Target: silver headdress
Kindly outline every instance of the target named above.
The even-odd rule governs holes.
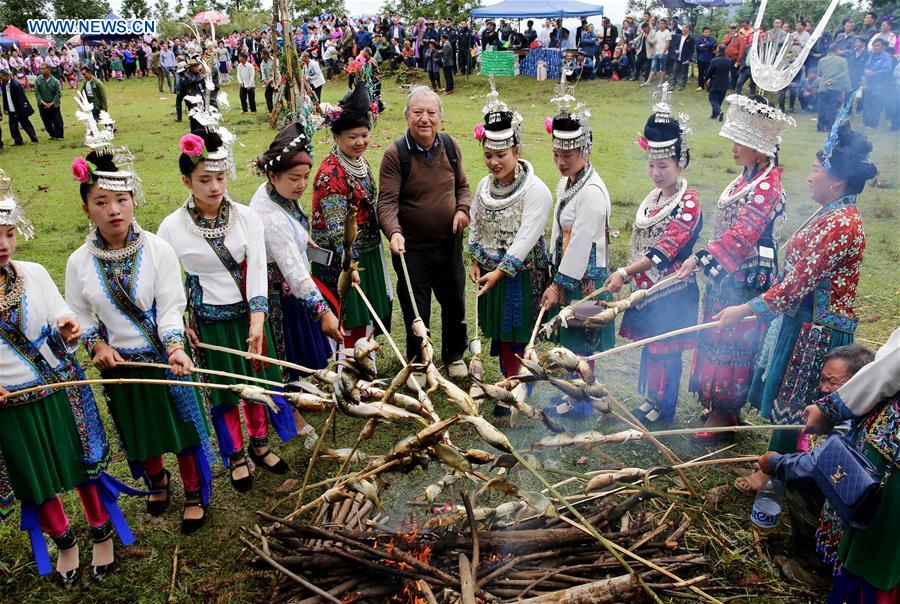
[[[790,36],[782,37],[776,34],[772,36],[765,36],[760,40],[761,33],[760,29],[768,0],[762,0],[756,16],[752,43],[748,51],[748,63],[751,69],[753,80],[761,89],[771,92],[777,92],[788,86],[803,67],[808,56],[825,29],[840,0],[832,0],[816,27],[798,54],[789,53],[792,45]]]
[[[14,226],[19,233],[27,240],[32,239],[35,234],[35,230],[32,224],[27,218],[19,206],[11,190],[11,180],[1,168],[0,170],[0,226]]]
[[[730,105],[723,125],[719,134],[739,144],[753,149],[770,157],[774,157],[782,141],[781,134],[785,126],[796,126],[795,121],[776,108],[753,100],[745,96],[732,94],[725,99]]]
[[[494,75],[489,75],[490,91],[487,96],[486,103],[482,110],[484,117],[484,123],[480,129],[476,126],[476,135],[483,143],[484,149],[501,150],[516,146],[522,146],[522,125],[523,119],[520,113],[510,108],[505,102],[501,101],[495,86]]]
[[[218,109],[212,105],[205,107],[203,98],[196,95],[184,99],[190,103],[197,103],[189,110],[189,117],[199,123],[206,131],[218,133],[222,140],[222,146],[215,151],[209,152],[204,161],[204,170],[211,172],[229,172],[231,177],[236,177],[236,173],[233,155],[233,147],[237,137],[222,125],[222,116]]]
[[[95,118],[93,112],[94,106],[89,101],[85,93],[82,91],[75,96],[77,106],[76,117],[85,127],[84,144],[98,155],[111,155],[118,169],[116,171],[90,170],[90,175],[100,188],[111,191],[131,192],[136,206],[140,205],[144,199],[141,181],[134,168],[134,157],[127,146],[115,146],[113,142],[115,135],[115,122],[107,111],[100,110],[99,120]]]
[[[587,154],[592,147],[591,119],[591,111],[585,104],[577,102],[574,96],[574,87],[566,82],[565,73],[561,73],[560,83],[555,87],[555,96],[550,100],[557,108],[557,113],[552,119],[548,118],[545,122],[548,130],[551,134],[553,148],[565,150],[572,149],[581,149],[583,154]]]

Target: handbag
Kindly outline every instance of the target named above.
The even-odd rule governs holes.
[[[813,477],[820,490],[847,526],[857,529],[866,529],[871,522],[878,506],[881,487],[886,483],[892,472],[900,452],[900,446],[883,475],[868,458],[851,444],[851,435],[844,436],[835,431],[826,439],[815,462]]]

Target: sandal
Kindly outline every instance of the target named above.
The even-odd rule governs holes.
[[[229,457],[229,479],[234,489],[242,493],[248,492],[252,488],[253,478],[249,471],[249,466],[248,461],[242,449]],[[238,479],[234,478],[234,471],[242,467],[248,467],[248,476]]]
[[[152,516],[161,516],[169,506],[171,500],[170,493],[171,477],[168,470],[164,469],[156,475],[147,478],[151,484],[152,491],[160,491],[165,493],[165,499],[161,500],[151,500],[148,498],[146,504],[146,512]],[[164,486],[156,486],[164,477],[166,482]]]
[[[632,411],[632,415],[645,426],[649,427],[661,423],[662,415],[660,409],[650,401],[644,401],[640,407]]]
[[[256,465],[265,469],[275,474],[280,475],[287,473],[290,469],[287,463],[272,452],[268,447],[268,437],[251,438],[251,446],[248,451],[251,458]],[[265,464],[265,458],[270,454],[279,459],[276,463],[272,465]],[[265,447],[264,453],[256,454],[255,449]]]
[[[112,539],[113,533],[113,523],[109,520],[99,527],[91,527],[90,531],[92,540],[95,545],[100,544]],[[101,580],[111,573],[115,565],[115,559],[111,562],[103,565],[91,565],[90,572],[92,579],[97,580]]]
[[[199,507],[203,509],[204,513],[200,518],[194,519],[182,518],[181,531],[182,535],[189,535],[199,530],[205,523],[207,516],[207,506],[203,505],[200,491],[185,491],[184,495],[185,499],[184,504],[184,510],[193,507]]]
[[[60,537],[51,537],[60,552],[73,548],[77,548],[77,538],[75,532],[70,526]],[[80,577],[80,568],[76,566],[74,569],[64,572],[57,571],[57,578],[62,586],[68,588],[76,584]]]
[[[709,432],[705,431],[701,431],[693,434],[693,438],[701,443],[710,444],[722,442],[734,442],[736,439],[736,432],[732,431]],[[737,425],[738,417],[732,414],[725,422],[724,426],[733,426]],[[707,415],[707,422],[712,414]]]

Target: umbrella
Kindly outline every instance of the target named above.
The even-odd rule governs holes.
[[[209,24],[211,28],[211,34],[214,41],[215,39],[215,25],[231,23],[227,13],[222,11],[212,10],[210,11],[201,11],[192,17],[191,22],[197,24]]]

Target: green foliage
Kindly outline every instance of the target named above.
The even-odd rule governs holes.
[[[169,21],[174,18],[174,14],[168,0],[156,0],[152,10],[151,9],[151,14],[158,22],[158,26],[162,25],[162,22]]]
[[[344,0],[293,0],[291,5],[297,18],[314,17],[326,13],[342,16],[347,13],[347,9]]]
[[[144,0],[122,0],[121,7],[121,16],[127,18],[141,18],[148,17],[152,10]]]
[[[27,32],[27,23],[28,19],[37,19],[46,17],[46,0],[3,0],[0,4],[0,24],[11,24]]]
[[[432,18],[443,17],[451,17],[456,21],[469,17],[471,10],[480,6],[480,2],[476,0],[385,0],[378,12],[387,10],[400,15],[407,22],[411,22],[419,17],[428,17]]]
[[[52,4],[55,18],[82,19],[102,18],[110,9],[109,3],[105,0],[52,0]]]
[[[822,17],[829,3],[818,0],[769,0],[763,22],[763,27],[771,27],[772,22],[776,17],[793,23],[802,20],[806,20],[815,25]],[[840,4],[827,25],[827,31],[839,30],[841,21],[853,11],[858,16],[857,20],[861,23],[863,13],[849,4]],[[737,10],[737,20],[749,19],[753,24],[760,4],[759,0],[752,0],[741,5]]]
[[[268,11],[256,10],[251,10],[247,10],[233,11],[229,11],[230,23],[217,27],[217,38],[220,32],[224,35],[226,32],[250,30],[257,30],[261,29],[270,23],[272,18],[272,13]]]

